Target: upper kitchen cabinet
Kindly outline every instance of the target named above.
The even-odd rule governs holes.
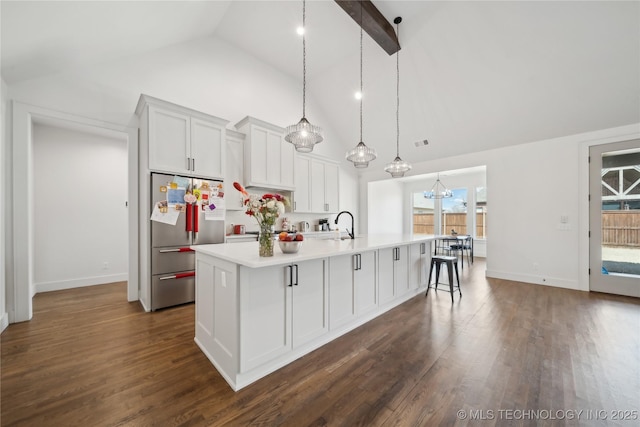
[[[224,186],[226,205],[227,210],[244,210],[243,198],[242,194],[233,188],[233,182],[243,182],[244,143],[245,135],[239,132],[231,130],[226,130],[226,173]]]
[[[140,118],[140,137],[142,144],[148,148],[148,168],[152,171],[171,173],[217,179],[223,179],[225,175],[226,151],[226,133],[225,128],[228,121],[197,111],[142,94],[135,112]]]
[[[246,135],[244,151],[244,186],[249,187],[257,187],[291,191],[295,190],[294,175],[294,149],[292,145],[284,140],[284,129],[275,125],[247,116],[235,125],[236,129]]]
[[[339,169],[337,164],[327,161],[313,159],[311,163],[310,185],[311,201],[312,211],[318,213],[338,213],[339,188],[338,181]]]
[[[295,171],[296,179],[296,188],[293,196],[294,202],[294,212],[307,213],[336,213],[340,210],[338,209],[339,191],[339,168],[337,163],[312,155],[298,154],[296,157],[296,167]]]

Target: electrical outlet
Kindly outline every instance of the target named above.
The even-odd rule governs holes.
[[[102,269],[104,270],[108,270],[109,268],[109,262],[105,261],[103,264],[103,265]]]

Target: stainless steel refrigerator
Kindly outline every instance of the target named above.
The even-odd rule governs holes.
[[[168,307],[195,301],[195,252],[189,247],[193,245],[225,243],[224,220],[205,220],[205,214],[200,201],[190,204],[185,202],[175,225],[151,220],[151,310]],[[167,201],[172,182],[180,182],[180,188],[188,192],[201,188],[203,183],[208,183],[210,188],[216,187],[221,181],[210,180],[153,173],[151,177],[151,210],[157,207],[158,203]],[[169,204],[167,209],[175,209],[175,205]]]

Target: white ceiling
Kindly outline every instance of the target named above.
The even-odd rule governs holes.
[[[400,101],[400,156],[413,162],[640,122],[640,3],[616,1],[446,2],[373,0],[390,23],[395,16],[403,16],[399,37],[402,48],[400,55],[401,88]],[[7,85],[90,64],[103,63],[207,36],[216,36],[244,50],[294,78],[301,79],[301,42],[292,32],[301,22],[301,1],[125,1],[27,2],[1,1],[1,74]],[[314,99],[347,149],[359,140],[358,107],[352,93],[358,86],[358,27],[333,0],[307,1],[308,95]],[[378,150],[378,167],[395,157],[396,128],[395,117],[395,56],[389,56],[365,35],[364,141]],[[413,142],[427,138],[431,144],[417,149]],[[309,120],[314,122],[313,111],[308,111]]]

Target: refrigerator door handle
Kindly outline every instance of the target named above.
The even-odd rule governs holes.
[[[194,240],[199,230],[199,222],[200,210],[198,205],[194,203],[193,207],[193,211],[194,219],[193,224]]]
[[[159,250],[159,253],[163,253],[182,252],[193,252],[194,250],[189,247],[180,247],[182,248],[167,249],[163,249]]]
[[[191,203],[187,203],[186,206],[186,231],[190,241],[191,239],[190,233],[193,231],[193,225],[192,223],[193,215],[192,213],[193,207]]]
[[[164,280],[177,279],[189,277],[194,277],[196,273],[194,272],[190,272],[186,273],[178,273],[173,275],[161,277],[160,276],[159,280]]]

